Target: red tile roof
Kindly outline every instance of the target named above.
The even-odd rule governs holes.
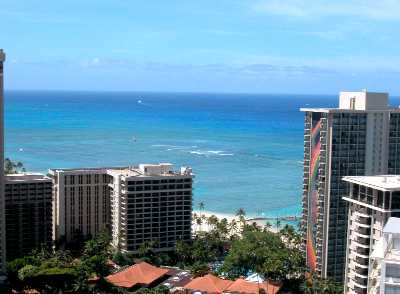
[[[205,276],[197,278],[193,280],[184,286],[184,288],[189,290],[196,291],[211,293],[237,293],[254,294],[258,294],[261,288],[265,290],[266,294],[274,294],[278,293],[282,286],[280,283],[275,283],[268,281],[261,283],[250,282],[243,279],[238,279],[234,281],[225,280],[215,276],[209,274]]]
[[[232,283],[229,287],[224,290],[224,292],[246,293],[247,294],[258,294],[260,289],[264,289],[267,294],[274,294],[278,293],[282,285],[277,283],[267,282],[267,281],[262,283],[250,282],[243,279],[237,279],[236,281]]]
[[[136,264],[114,274],[112,274],[106,277],[107,281],[119,287],[127,288],[131,288],[136,285],[148,285],[167,274],[170,271],[167,269],[159,268],[151,265],[145,262],[140,263]]]
[[[221,293],[234,282],[227,280],[225,280],[221,279],[213,275],[209,274],[205,275],[207,276],[199,277],[194,279],[184,286],[185,289],[210,293]]]

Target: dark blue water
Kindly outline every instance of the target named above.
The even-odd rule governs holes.
[[[7,91],[5,95],[6,156],[23,162],[28,170],[46,172],[48,168],[126,165],[142,163],[170,162],[178,166],[191,165],[196,175],[194,196],[196,203],[203,200],[206,210],[224,213],[233,213],[242,206],[250,215],[283,215],[299,213],[302,181],[303,135],[303,114],[299,111],[299,107],[328,107],[337,106],[337,96],[258,95],[150,93],[45,92],[25,92]]]

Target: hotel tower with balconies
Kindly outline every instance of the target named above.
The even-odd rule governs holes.
[[[111,222],[112,244],[123,252],[137,252],[142,245],[150,242],[155,251],[166,251],[174,249],[177,241],[191,241],[192,209],[192,184],[194,176],[190,167],[184,167],[174,172],[172,164],[166,163],[159,164],[141,164],[137,167],[108,170],[108,174],[112,176],[111,191]]]
[[[311,271],[322,277],[330,277],[343,282],[346,262],[347,212],[346,202],[342,198],[348,195],[348,184],[341,179],[346,176],[358,176],[400,173],[400,109],[388,107],[388,93],[359,92],[340,92],[339,108],[301,108],[305,113],[304,150],[303,202],[303,212],[302,227],[304,231],[304,245],[308,265]]]
[[[372,252],[383,235],[384,227],[390,217],[396,217],[400,216],[400,176],[396,175],[382,175],[380,176],[353,176],[345,177],[343,180],[349,183],[349,195],[343,198],[348,204],[348,223],[346,260],[344,290],[348,294],[365,294],[369,293],[367,289],[376,287],[376,282],[369,278],[372,274],[371,264],[370,260]]]
[[[163,251],[172,250],[178,240],[189,241],[191,237],[192,191],[192,183],[194,176],[190,168],[184,167],[177,171],[172,170],[172,165],[167,163],[160,164],[142,164],[138,166],[71,169],[54,169],[49,171],[49,175],[52,177],[54,186],[53,211],[53,238],[59,245],[72,243],[81,237],[86,238],[97,234],[104,229],[110,231],[113,245],[123,251],[136,252],[145,242],[152,243],[155,250]]]

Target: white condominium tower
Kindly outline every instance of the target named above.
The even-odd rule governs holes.
[[[383,175],[379,176],[348,176],[343,179],[349,183],[349,194],[343,198],[348,204],[348,224],[347,243],[344,291],[348,294],[368,294],[367,289],[376,286],[376,281],[368,281],[368,277],[372,274],[370,258],[373,249],[381,238],[383,234],[384,227],[389,218],[393,216],[397,217],[400,216],[400,176],[396,175]]]
[[[370,264],[369,269],[370,269],[368,285],[368,294],[377,294],[400,293],[400,218],[391,217],[387,222],[383,230],[383,237],[376,243],[370,256]]]
[[[304,146],[303,207],[303,215],[302,226],[304,230],[304,242],[308,267],[320,277],[330,277],[343,282],[346,259],[347,213],[346,202],[341,198],[348,195],[348,184],[341,179],[345,176],[356,176],[400,173],[400,109],[388,107],[388,93],[359,92],[340,92],[339,108],[303,108],[305,115]]]
[[[4,111],[3,106],[4,108],[3,85],[3,63],[5,60],[5,55],[2,49],[0,49],[0,168],[0,228],[0,275],[5,272],[6,253],[6,249],[5,244],[6,246],[5,227],[5,210],[4,187],[4,167],[3,169],[4,163]]]

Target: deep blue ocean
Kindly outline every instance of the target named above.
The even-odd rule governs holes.
[[[190,165],[196,175],[194,197],[196,206],[201,200],[205,205],[205,210],[222,213],[234,213],[239,207],[244,208],[248,215],[282,216],[299,214],[301,202],[303,146],[303,125],[304,115],[299,111],[299,107],[328,107],[337,106],[337,96],[263,95],[231,94],[153,93],[125,92],[5,91],[5,135],[6,157],[23,162],[29,171],[47,172],[47,168],[91,167],[129,165],[145,163],[171,162],[177,166]]]

